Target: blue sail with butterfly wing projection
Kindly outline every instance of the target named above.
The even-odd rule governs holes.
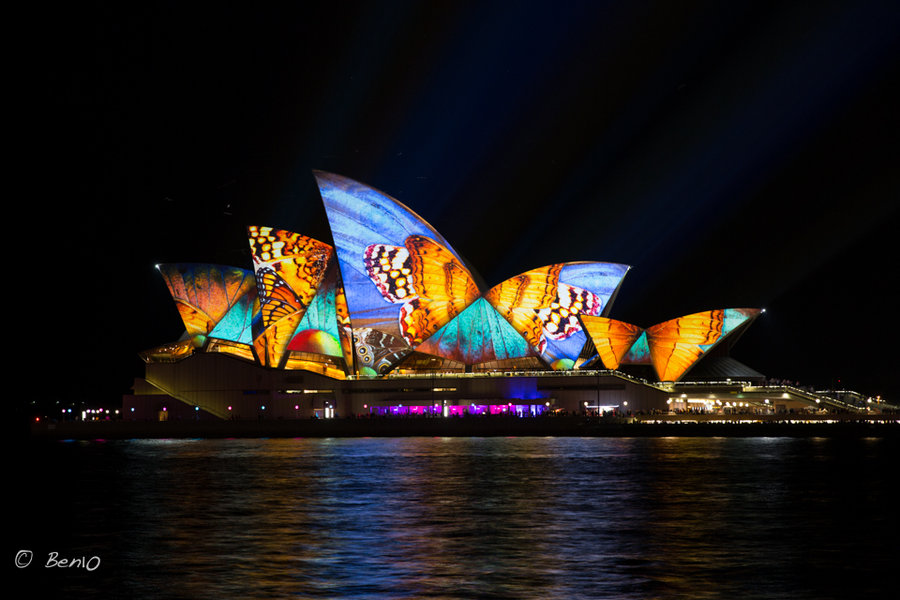
[[[440,234],[413,211],[388,195],[348,178],[316,170],[315,174],[335,244],[353,333],[356,368],[358,373],[370,374],[387,372],[415,348],[460,313],[480,295],[476,283],[460,257]]]
[[[573,262],[555,264],[528,271],[501,283],[487,292],[485,298],[535,349],[542,359],[554,369],[572,369],[587,339],[578,317],[582,315],[598,316],[607,312],[610,304],[629,268],[627,265],[599,262]]]
[[[544,331],[546,345],[542,353],[545,360],[555,369],[571,369],[588,339],[578,320],[578,314],[606,314],[614,297],[630,267],[622,264],[601,262],[574,262],[565,264],[560,273],[557,302],[541,312],[545,322]]]

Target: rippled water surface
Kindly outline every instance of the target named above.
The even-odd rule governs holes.
[[[11,514],[15,525],[9,564],[18,549],[29,548],[35,556],[32,564],[11,574],[27,585],[51,585],[60,597],[187,598],[831,598],[892,597],[898,540],[897,446],[889,439],[768,438],[407,438],[399,439],[309,439],[70,442],[36,446],[19,480],[27,482]],[[100,556],[97,570],[44,567],[50,551],[62,557]]]

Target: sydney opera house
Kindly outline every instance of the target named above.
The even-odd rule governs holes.
[[[618,263],[572,262],[537,267],[482,290],[468,266],[447,240],[409,208],[380,191],[334,173],[315,172],[335,246],[293,232],[259,224],[247,227],[252,264],[235,266],[189,263],[156,266],[185,324],[182,338],[141,353],[147,371],[124,401],[125,418],[163,420],[174,418],[240,419],[394,415],[462,416],[466,415],[628,412],[751,407],[773,411],[811,402],[795,393],[775,395],[761,384],[764,376],[729,357],[729,349],[762,311],[754,308],[722,308],[702,311],[645,327],[614,319],[613,303],[630,267]]]

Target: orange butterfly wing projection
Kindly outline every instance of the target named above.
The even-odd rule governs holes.
[[[661,381],[677,381],[696,361],[702,354],[704,350],[701,346],[715,343],[721,338],[724,321],[724,310],[719,309],[696,313],[660,323],[647,329],[647,338],[653,365]]]
[[[295,313],[303,307],[302,301],[287,284],[279,272],[271,267],[264,267],[257,272],[257,283],[261,304],[260,308],[264,325],[267,329],[278,321]]]
[[[279,366],[286,355],[286,350],[303,315],[300,311],[294,313],[278,321],[265,330],[266,331],[253,340],[253,346],[261,363],[274,368]]]
[[[414,235],[406,238],[403,248],[378,244],[367,247],[364,259],[369,277],[374,282],[385,299],[394,303],[403,303],[399,315],[399,328],[408,345],[415,347],[461,312],[479,296],[479,291],[470,273],[449,250],[427,237]]]
[[[159,272],[164,278],[194,346],[199,347],[204,345],[208,335],[219,321],[224,317],[238,299],[253,289],[254,281],[249,272],[235,267],[192,263],[158,265]]]
[[[346,299],[344,288],[339,275],[335,295],[335,307],[336,317],[338,321],[338,330],[342,349],[342,353],[348,370],[353,363],[352,326]]]
[[[216,321],[204,312],[195,306],[188,303],[183,300],[176,299],[175,303],[190,338],[195,345],[202,345],[210,331],[214,328]]]
[[[534,348],[542,348],[544,321],[538,311],[549,308],[557,298],[559,285],[559,276],[564,264],[556,264],[526,272],[502,282],[487,292],[484,297]]]
[[[604,365],[608,369],[617,369],[625,356],[644,330],[640,327],[624,322],[602,317],[582,315],[581,320],[584,327],[593,342],[599,356]]]
[[[250,226],[248,230],[256,275],[261,317],[261,329],[254,337],[254,346],[263,364],[276,367],[282,361],[288,344],[322,282],[332,250],[329,245],[300,234],[268,227]]]
[[[257,267],[259,291],[264,328],[268,328],[279,320],[295,312],[304,312],[311,302],[324,275],[331,252],[331,246],[300,234],[264,227],[250,226],[249,230],[251,250]]]

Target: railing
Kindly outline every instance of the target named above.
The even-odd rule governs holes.
[[[612,370],[574,370],[562,371],[539,370],[535,371],[502,371],[467,373],[451,372],[390,373],[372,376],[348,375],[346,380],[353,381],[361,381],[407,379],[427,380],[432,379],[488,378],[509,377],[591,377],[605,376],[621,378],[635,383],[663,389],[660,382],[653,382],[618,371]]]
[[[789,385],[777,385],[773,386],[749,386],[744,388],[744,392],[759,392],[788,393],[801,398],[821,404],[826,404],[833,407],[855,411],[861,410],[861,407],[854,404],[845,402],[837,398],[832,397],[823,392],[809,390]]]

